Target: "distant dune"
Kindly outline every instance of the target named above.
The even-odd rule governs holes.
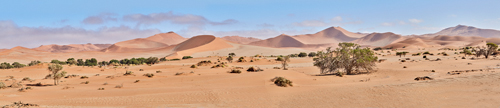
[[[434,36],[442,35],[455,36],[477,36],[489,38],[491,37],[500,38],[500,32],[499,30],[487,29],[482,29],[471,26],[459,25],[458,25],[454,27],[450,27],[433,34],[429,34],[427,35]]]
[[[321,31],[314,34],[309,34],[293,36],[293,37],[301,42],[301,43],[306,44],[327,44],[343,42],[347,42],[352,41],[358,39],[355,37],[361,36],[359,35],[353,35],[356,33],[352,33],[345,30],[339,27],[331,27]],[[347,35],[343,33],[345,32],[352,35],[353,37]]]
[[[161,48],[166,47],[177,44],[186,40],[186,39],[175,33],[171,32],[167,33],[162,33],[151,36],[147,38],[141,38],[130,40],[119,42],[112,45],[108,48],[102,50],[102,51],[107,52],[126,52],[145,51],[152,50]]]
[[[175,46],[175,47],[173,50],[173,51],[177,52],[172,55],[176,57],[188,56],[194,53],[200,52],[211,51],[227,48],[229,48],[234,47],[226,41],[220,38],[210,35],[199,35],[201,36],[196,36],[189,39]]]
[[[351,42],[359,44],[361,45],[376,46],[380,47],[385,46],[392,43],[393,42],[401,38],[402,38],[402,36],[389,32],[385,33],[372,33],[365,36],[356,40],[355,40]]]
[[[247,37],[233,36],[224,36],[226,37],[221,37],[221,39],[223,39],[227,41],[233,42],[241,44],[248,44],[252,42],[261,41],[262,39],[255,38],[251,37]]]
[[[44,51],[57,53],[62,52],[72,52],[89,51],[98,51],[107,48],[113,44],[93,44],[87,43],[89,44],[78,44],[62,45],[58,45],[54,44],[50,45],[43,45],[39,47],[32,49]]]
[[[383,47],[384,48],[422,48],[429,47],[429,45],[420,38],[415,37],[413,38],[409,38],[399,42],[391,44],[388,45]]]
[[[264,40],[253,42],[248,44],[251,45],[259,46],[270,47],[277,47],[275,48],[284,47],[303,47],[304,45],[305,44],[301,42],[294,38],[294,37],[283,34],[282,35],[272,38],[271,38]]]

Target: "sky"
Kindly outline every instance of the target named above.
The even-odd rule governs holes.
[[[500,30],[499,0],[369,0],[139,0],[0,0],[0,48],[11,48],[17,46],[32,48],[42,45],[55,44],[84,44],[88,43],[101,44],[111,44],[121,41],[152,36],[154,34],[172,31],[186,38],[192,37],[197,35],[234,36],[252,37],[264,39],[284,34],[292,35],[305,34],[312,34],[332,26],[339,26],[349,31],[367,33],[380,32],[391,32],[404,35],[435,33],[443,29],[461,24],[480,28]]]

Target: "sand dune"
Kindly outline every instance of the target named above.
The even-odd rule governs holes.
[[[334,28],[336,27],[331,27],[321,31],[314,34],[309,34],[293,36],[293,37],[299,41],[304,44],[328,44],[335,43],[352,41],[358,38],[353,37],[350,37],[342,32],[343,31],[336,29],[341,27]],[[360,36],[358,35],[352,35],[355,36]],[[343,29],[342,29],[342,30],[346,31]]]
[[[147,38],[144,39],[148,40],[162,43],[169,45],[173,45],[178,44],[186,40],[187,40],[187,39],[173,32],[167,32],[169,33],[164,33],[156,34]]]
[[[495,37],[500,38],[500,32],[499,30],[487,29],[482,29],[471,26],[459,25],[458,25],[454,27],[450,27],[433,34],[429,34],[427,35],[434,36],[442,35],[457,36],[473,36],[490,37]]]
[[[401,38],[402,38],[402,36],[389,32],[385,33],[372,33],[365,36],[356,40],[352,41],[353,42],[362,45],[375,46],[382,47],[380,46],[385,46],[392,43],[393,42]]]
[[[250,43],[248,44],[251,45],[259,46],[270,47],[277,47],[275,48],[284,47],[300,47],[304,46],[304,43],[294,38],[294,37],[283,34],[281,35],[273,38],[265,39],[267,40],[258,41]]]
[[[262,39],[255,38],[251,37],[247,37],[233,36],[225,36],[220,38],[223,39],[227,41],[233,42],[241,44],[248,44],[252,42],[261,41]]]
[[[39,47],[32,49],[38,50],[50,52],[72,52],[89,51],[98,51],[109,47],[113,44],[93,44],[87,43],[89,44],[78,44],[62,45],[58,45],[54,44],[50,45],[43,45]]]
[[[228,48],[234,47],[226,41],[217,37],[210,35],[199,35],[201,36],[196,36],[189,39],[175,46],[176,47],[172,49],[177,52],[172,56],[176,57],[189,56],[194,53],[200,52],[211,51]]]
[[[173,45],[178,44],[186,40],[186,39],[177,34],[173,32],[170,32],[166,33],[162,33],[151,36],[147,38],[141,38],[130,40],[119,42],[112,45],[108,48],[102,50],[102,51],[107,52],[126,52],[145,51],[159,49],[164,47],[168,47],[169,45]]]
[[[422,48],[429,47],[431,46],[425,43],[427,42],[425,42],[420,38],[409,38],[407,39],[406,39],[402,41],[384,46],[383,48],[404,48],[402,47],[407,48]]]
[[[346,30],[341,27],[332,27],[340,31],[347,36],[354,38],[361,38],[369,34],[361,33],[354,33]]]

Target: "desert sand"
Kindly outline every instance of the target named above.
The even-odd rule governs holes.
[[[0,61],[9,63],[16,62],[26,64],[34,60],[45,62],[37,65],[10,69],[0,69],[0,81],[8,85],[21,81],[23,87],[29,87],[33,88],[20,93],[19,88],[11,87],[4,89],[0,89],[0,105],[7,105],[17,101],[36,104],[42,107],[58,108],[77,107],[247,107],[251,108],[288,107],[445,107],[500,107],[500,70],[499,57],[493,56],[489,58],[468,56],[463,58],[464,54],[456,53],[462,50],[442,50],[446,48],[456,49],[471,46],[483,46],[488,42],[498,43],[500,39],[496,38],[479,36],[441,35],[403,36],[389,32],[365,34],[351,32],[339,27],[331,27],[314,34],[310,34],[291,36],[283,34],[276,37],[262,40],[236,37],[218,37],[210,35],[203,35],[185,38],[172,32],[153,35],[147,38],[141,38],[114,43],[106,48],[99,47],[90,50],[84,45],[71,50],[63,48],[59,45],[53,45],[36,48],[27,48],[20,46],[0,51]],[[320,74],[320,69],[313,65],[313,57],[292,57],[287,70],[273,68],[281,66],[281,62],[275,60],[277,55],[285,55],[303,52],[309,53],[323,50],[328,47],[336,47],[339,42],[352,42],[371,48],[380,47],[384,50],[375,51],[377,57],[382,61],[376,63],[376,71],[368,74],[346,75],[342,77],[334,75]],[[155,57],[171,59],[181,58],[188,55],[195,58],[173,61],[163,61],[157,64],[151,65],[95,66],[75,66],[63,65],[63,70],[78,77],[61,78],[59,85],[53,85],[54,81],[50,79],[44,79],[49,72],[47,68],[51,60],[56,59],[64,62],[67,58],[84,59],[95,58],[99,61],[108,61],[112,59],[117,59],[146,57]],[[270,80],[276,76],[284,77],[294,82],[292,87],[279,87]],[[211,67],[217,64],[202,65],[191,69],[191,65],[208,60],[218,63],[227,62],[228,67]],[[250,72],[244,71],[249,67],[257,67],[264,70],[257,72]],[[422,53],[427,51],[435,55],[426,55],[428,60],[424,59],[422,55],[412,56],[412,54]],[[225,60],[229,53],[236,53],[232,63]],[[434,80],[416,81],[414,78],[428,76]],[[243,68],[241,74],[229,73],[231,69]],[[410,53],[401,57],[394,54],[403,51]],[[238,57],[242,57],[248,62],[236,62]],[[132,71],[134,75],[123,75],[127,71]],[[148,73],[153,73],[153,77],[142,76]],[[21,80],[27,76],[32,80],[24,81]],[[447,56],[438,53],[446,52]],[[81,79],[82,75],[89,77]]]

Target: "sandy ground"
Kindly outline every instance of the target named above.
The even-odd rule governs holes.
[[[312,58],[292,58],[289,70],[272,69],[281,65],[273,58],[254,58],[259,60],[255,62],[229,63],[230,68],[209,68],[212,66],[201,66],[195,69],[189,67],[193,64],[203,60],[217,61],[218,57],[200,57],[178,61],[169,61],[154,65],[106,67],[101,68],[97,67],[64,66],[63,70],[71,74],[90,77],[88,79],[72,78],[63,78],[58,86],[29,86],[34,89],[19,93],[18,88],[0,89],[0,105],[6,105],[16,101],[20,101],[37,104],[43,107],[184,107],[323,107],[468,107],[500,107],[500,70],[496,69],[500,62],[496,60],[478,59],[479,60],[460,59],[462,55],[455,55],[452,51],[447,51],[450,56],[435,55],[428,57],[432,60],[440,57],[441,61],[433,61],[425,60],[420,56],[411,56],[401,57],[382,52],[379,58],[388,60],[377,64],[378,71],[369,74],[353,75],[348,75],[341,77],[329,75],[318,76],[320,70],[312,65]],[[36,66],[14,69],[0,70],[0,80],[10,85],[12,81],[6,81],[7,76],[13,76],[18,81],[25,77],[29,77],[35,81],[22,81],[23,85],[40,83],[53,84],[53,80],[43,79],[48,73],[47,63]],[[281,76],[293,81],[294,87],[278,87],[269,80],[276,76]],[[450,75],[446,72],[457,70],[471,70],[474,69],[483,69],[483,71],[468,72],[457,75]],[[239,74],[228,73],[231,67],[244,67],[243,73]],[[256,66],[265,70],[261,72],[244,72],[249,66]],[[414,77],[429,76],[435,80],[415,81]],[[127,70],[135,72],[133,76],[122,76]],[[141,76],[146,73],[155,73],[154,77],[150,78]],[[435,49],[427,49],[435,54],[442,51]],[[404,58],[411,58],[406,62],[399,62]],[[174,75],[179,72],[184,72],[186,75]],[[114,87],[118,85],[123,85],[122,89]],[[408,52],[413,53],[422,51],[414,50]],[[81,83],[89,80],[89,85]],[[105,88],[105,90],[98,90],[98,88]],[[137,80],[141,81],[137,83],[133,83]],[[156,71],[163,71],[157,74]],[[251,57],[247,57],[248,62]],[[115,78],[105,78],[111,76]]]

